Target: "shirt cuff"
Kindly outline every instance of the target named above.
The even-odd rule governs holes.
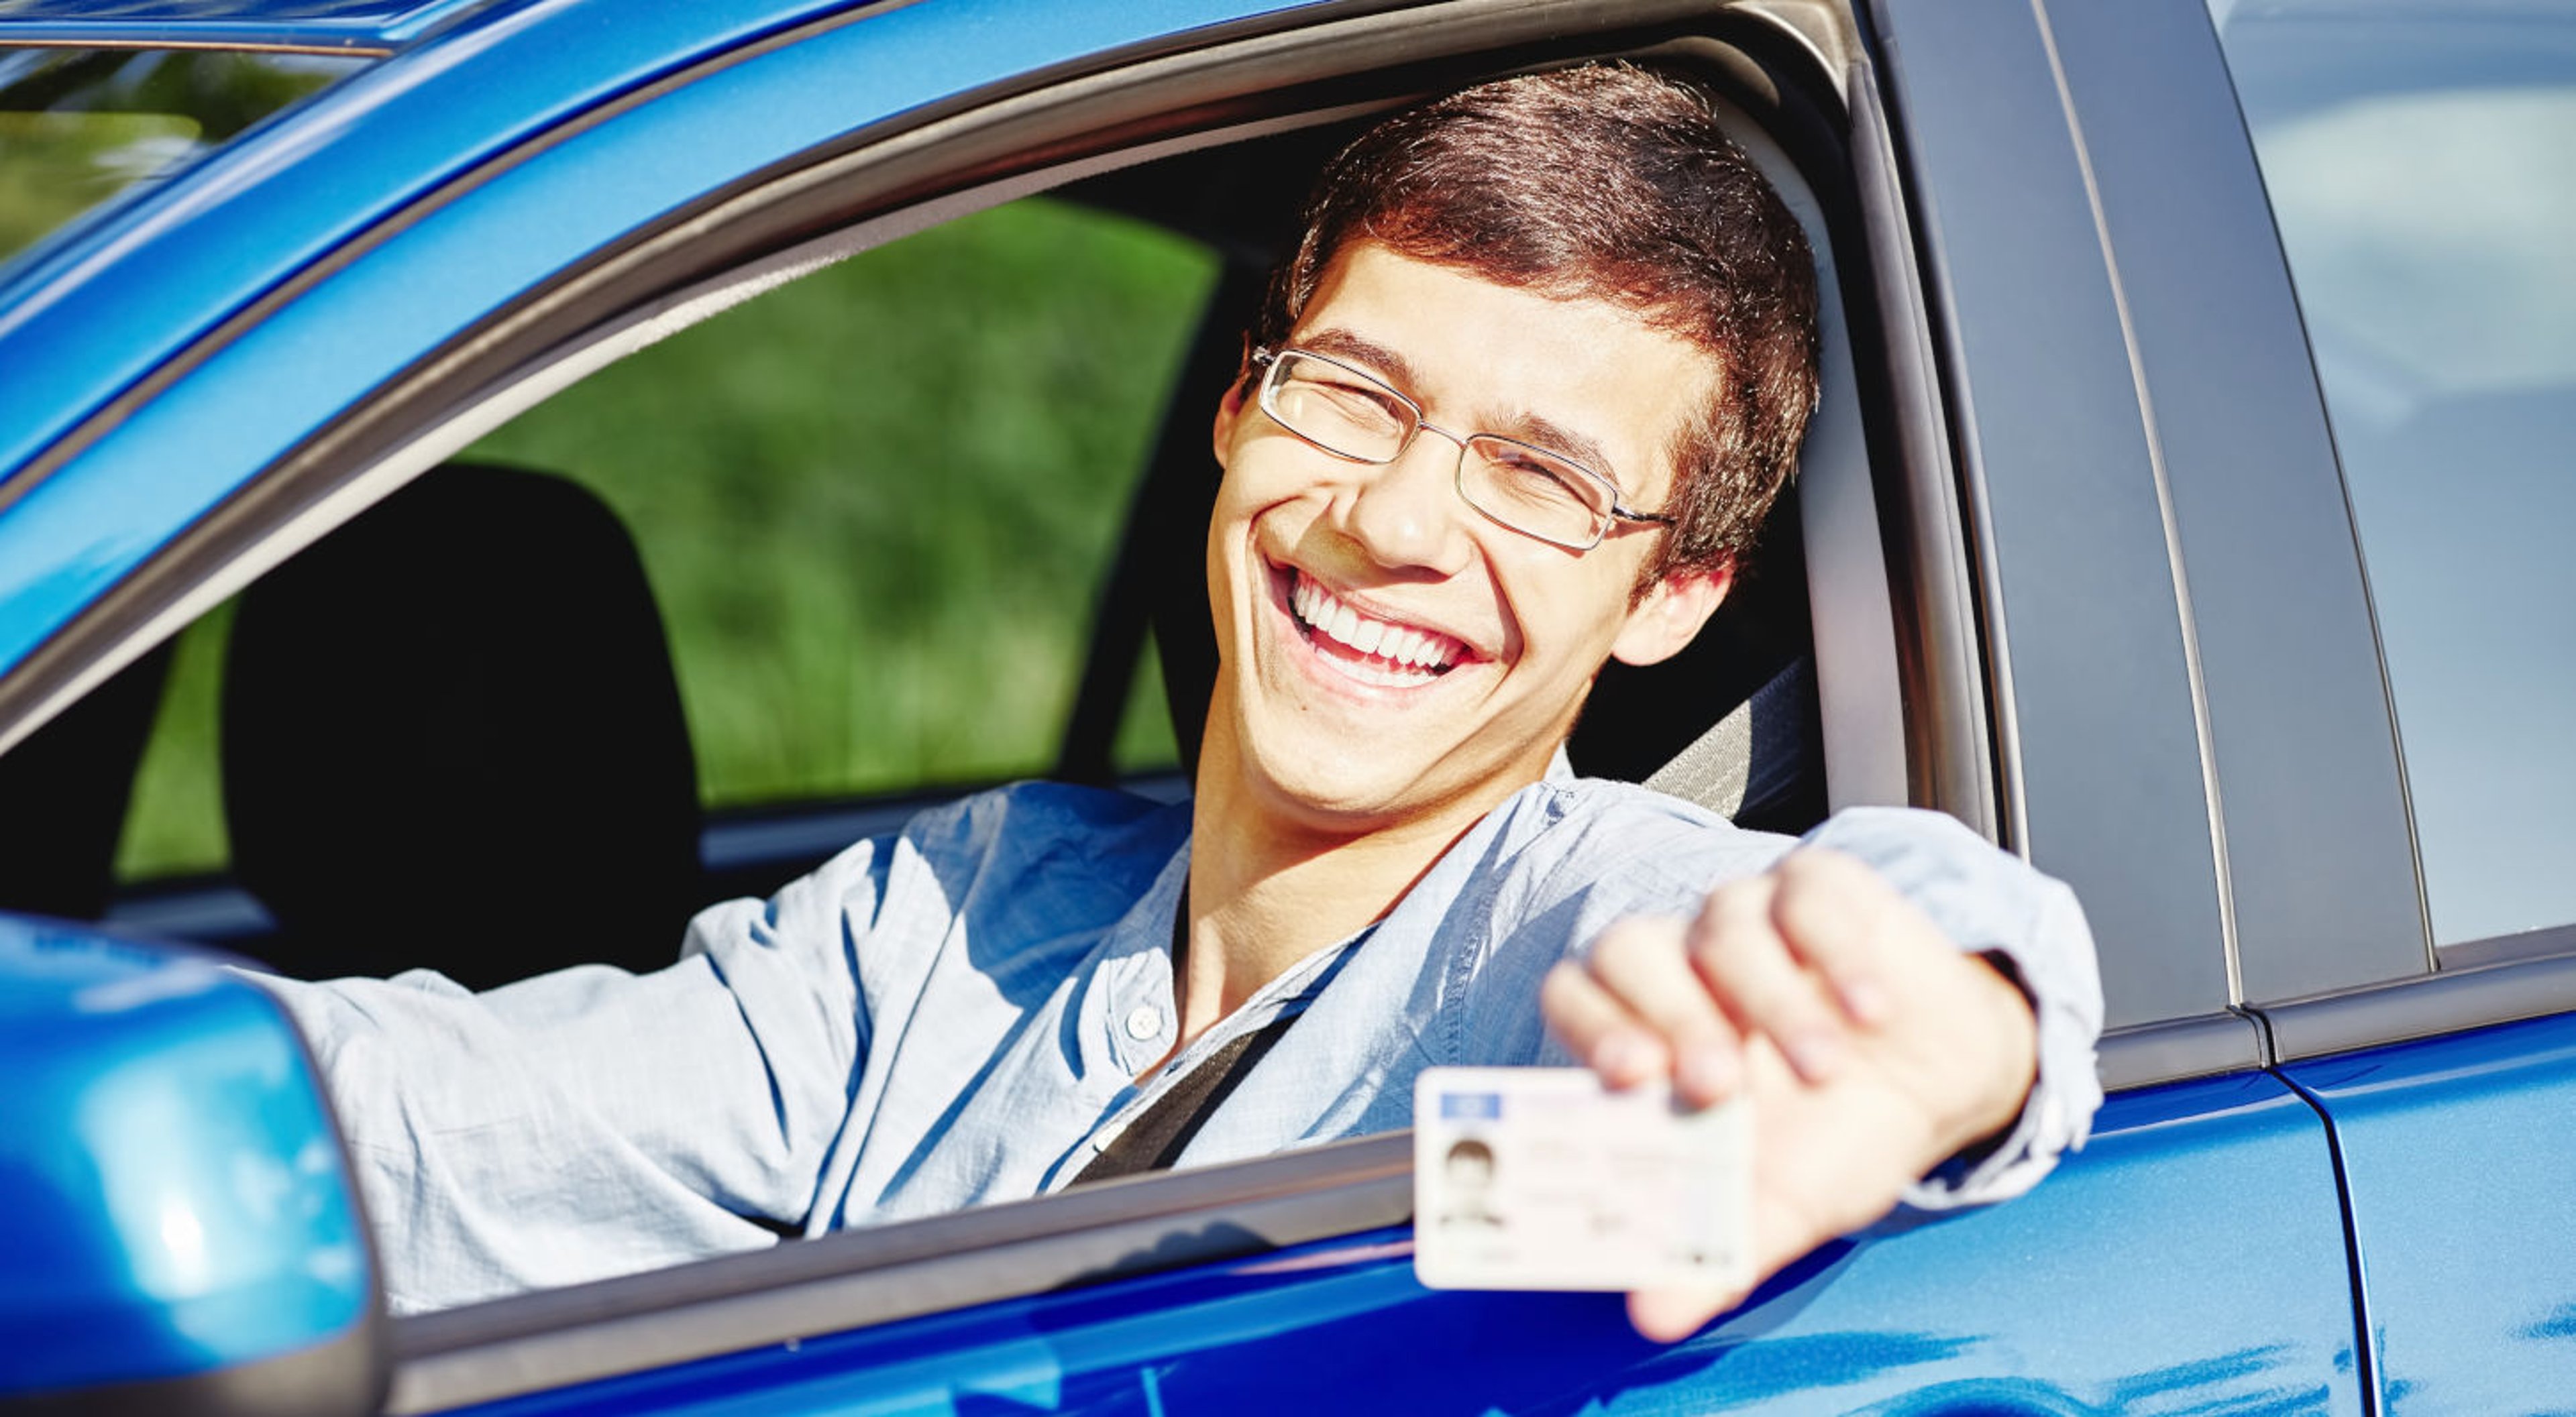
[[[2091,1120],[2102,1099],[2095,1052],[2098,1025],[2087,1003],[2095,997],[2074,981],[2048,977],[2062,972],[2068,938],[2083,942],[2089,956],[2090,937],[2070,892],[2058,885],[2018,939],[1991,943],[1984,951],[2031,1002],[2036,1027],[2037,1065],[2033,1084],[2013,1125],[1996,1138],[1954,1156],[1900,1192],[1900,1209],[1929,1215],[1989,1204],[2022,1195],[2048,1174],[2064,1152],[2080,1149],[2089,1136]]]

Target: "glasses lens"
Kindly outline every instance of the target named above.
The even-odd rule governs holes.
[[[1601,479],[1567,460],[1533,447],[1500,437],[1480,436],[1470,439],[1459,472],[1461,495],[1482,513],[1509,528],[1558,544],[1585,550],[1599,542],[1612,512],[1613,492]]]
[[[1326,360],[1291,352],[1278,356],[1263,387],[1262,407],[1272,418],[1305,439],[1341,456],[1376,463],[1392,461],[1400,452],[1415,423],[1416,413],[1395,391],[1375,379]]]

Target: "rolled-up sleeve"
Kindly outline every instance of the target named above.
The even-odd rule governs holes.
[[[698,916],[674,965],[643,976],[604,966],[581,966],[475,995],[434,972],[310,983],[256,976],[294,1015],[326,1077],[385,1261],[388,1298],[396,1313],[443,1307],[536,1287],[575,1283],[766,1244],[805,1225],[825,1157],[848,1114],[851,1083],[868,1042],[853,961],[884,891],[884,843],[863,843],[769,900],[727,901]]]

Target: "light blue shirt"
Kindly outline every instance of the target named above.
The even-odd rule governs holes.
[[[767,900],[731,900],[697,916],[675,965],[647,976],[587,965],[474,995],[433,972],[316,984],[263,980],[290,1007],[322,1063],[380,1239],[391,1305],[401,1313],[598,1278],[821,1233],[1062,1188],[1194,1060],[1292,1010],[1300,1017],[1202,1125],[1181,1160],[1196,1165],[1408,1125],[1413,1078],[1429,1065],[1563,1063],[1535,1005],[1541,974],[1624,914],[1689,912],[1715,884],[1765,869],[1793,845],[1636,786],[1554,778],[1519,792],[1462,838],[1383,920],[1276,979],[1139,1089],[1131,1080],[1170,1049],[1176,1025],[1170,937],[1188,862],[1189,807],[1046,783],[1000,788],[915,817],[899,834],[861,842]],[[2072,893],[1942,816],[1877,808],[1844,812],[1809,835],[1874,865],[1965,949],[2004,951],[2016,964],[2039,1015],[2040,1079],[2015,1131],[1993,1154],[1917,1183],[1906,1202],[1923,1210],[1999,1199],[2024,1190],[2085,1135],[2099,1096],[2091,1053],[2102,1011],[2090,939]]]

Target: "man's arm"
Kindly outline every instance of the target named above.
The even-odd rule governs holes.
[[[1873,857],[1876,868],[1835,850],[1801,849],[1764,874],[1718,888],[1692,920],[1635,918],[1604,931],[1581,961],[1559,966],[1541,994],[1548,1025],[1572,1052],[1617,1087],[1667,1077],[1681,1095],[1703,1104],[1742,1092],[1755,1112],[1754,1226],[1758,1281],[1821,1242],[1874,1223],[1901,1202],[1925,1211],[2001,1199],[2033,1185],[2063,1148],[2080,1143],[2099,1097],[2090,1050],[2101,1019],[2089,938],[2069,892],[1988,847],[1938,837],[1967,835],[1952,824],[1916,850],[1878,814],[1836,834]],[[1744,1297],[1732,1292],[1633,1295],[1631,1317],[1649,1337],[1680,1338]],[[2032,987],[2029,994],[1984,954],[1989,951]]]
[[[331,1093],[386,1264],[388,1298],[398,1313],[436,1308],[766,1245],[806,1220],[824,1158],[848,1108],[849,1079],[866,1043],[854,976],[851,932],[880,899],[882,843],[866,843],[765,901],[732,901],[700,913],[677,963],[647,976],[587,965],[473,995],[434,973],[310,983],[254,976],[289,1008],[311,1045]]]

